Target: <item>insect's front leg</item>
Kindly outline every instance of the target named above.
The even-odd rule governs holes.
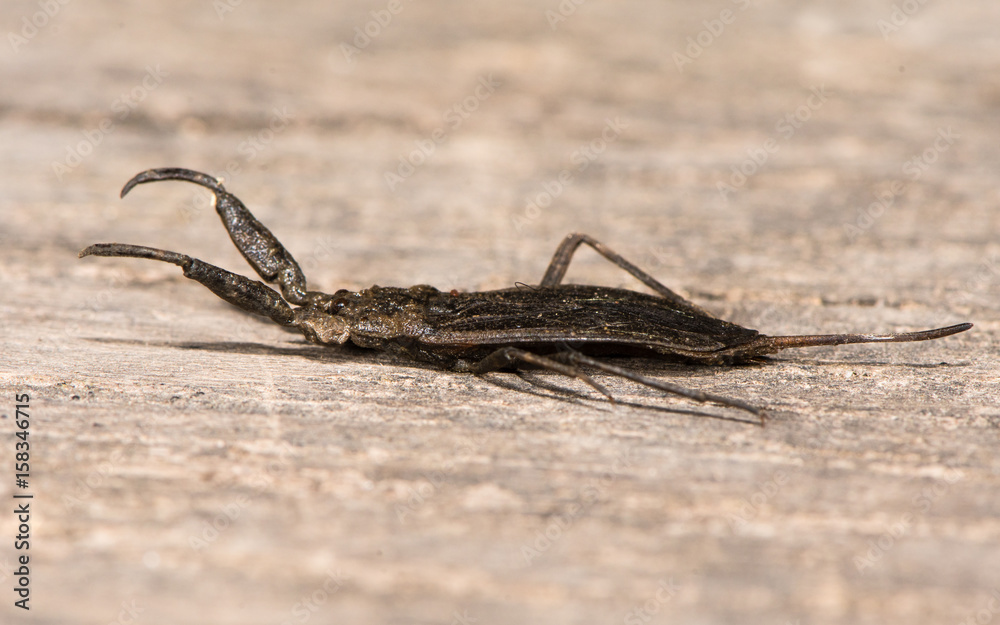
[[[135,185],[164,180],[181,180],[191,182],[213,191],[215,207],[233,242],[247,261],[266,282],[279,284],[285,299],[293,304],[302,305],[316,302],[323,294],[306,292],[306,280],[301,269],[292,256],[274,236],[245,206],[237,197],[226,191],[220,180],[196,171],[179,168],[163,168],[144,171],[131,179],[124,187],[121,194],[123,198]]]
[[[136,245],[112,243],[90,245],[78,255],[82,258],[89,255],[110,257],[119,256],[150,259],[175,264],[182,268],[185,276],[204,285],[221,298],[242,310],[269,318],[281,325],[298,328],[310,341],[321,344],[342,344],[351,337],[347,323],[344,319],[325,313],[320,306],[309,305],[293,309],[284,301],[279,293],[262,283],[228,271],[195,258],[179,253]]]
[[[639,280],[664,298],[679,307],[689,309],[700,314],[707,315],[708,313],[682,297],[608,247],[588,235],[580,233],[571,233],[559,245],[542,280],[540,286],[545,287],[557,286],[561,283],[570,263],[574,253],[579,246],[584,243],[588,245],[608,260]]]
[[[79,253],[80,258],[90,255],[112,257],[121,256],[150,259],[174,264],[182,268],[185,276],[202,284],[222,299],[246,311],[270,318],[281,325],[290,326],[296,325],[296,314],[277,292],[261,283],[183,254],[144,246],[114,243],[94,244]]]

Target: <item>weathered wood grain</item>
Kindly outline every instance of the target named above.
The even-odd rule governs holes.
[[[554,2],[459,3],[375,2],[62,3],[30,39],[23,24],[44,8],[36,2],[4,2],[0,71],[0,329],[3,343],[0,500],[10,502],[13,393],[30,392],[32,411],[32,612],[13,608],[14,517],[0,514],[0,619],[5,623],[129,623],[177,623],[646,623],[931,623],[1000,618],[1000,483],[997,349],[1000,342],[1000,153],[998,8],[988,3],[657,2],[564,3],[565,20],[549,25]],[[323,350],[227,306],[172,267],[130,259],[75,258],[90,243],[116,241],[171,248],[249,275],[199,189],[180,184],[147,185],[119,201],[120,186],[142,168],[179,165],[220,174],[296,256],[317,289],[429,283],[442,288],[488,289],[538,280],[563,234],[588,232],[718,315],[771,334],[919,329],[972,320],[974,330],[939,342],[787,352],[768,366],[733,369],[627,363],[648,373],[774,408],[765,430],[738,422],[740,413],[688,404],[601,376],[622,401],[611,406],[582,385],[543,373],[461,376],[361,351]],[[639,288],[637,283],[594,255],[582,252],[568,275],[573,281]],[[366,28],[378,34],[348,62],[342,47]]]

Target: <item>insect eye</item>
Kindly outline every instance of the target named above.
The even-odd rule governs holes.
[[[336,314],[349,304],[351,300],[349,296],[351,294],[345,289],[341,289],[329,297],[325,305],[326,312],[330,314]]]

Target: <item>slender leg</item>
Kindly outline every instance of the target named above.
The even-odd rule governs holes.
[[[555,360],[514,347],[504,347],[498,349],[480,361],[471,365],[468,370],[475,374],[481,374],[506,368],[519,361],[537,366],[580,379],[613,401],[611,394],[603,387],[577,367],[555,361]]]
[[[253,281],[245,277],[182,254],[148,247],[125,244],[110,243],[92,245],[78,254],[81,258],[89,255],[104,256],[122,256],[151,259],[174,264],[182,268],[185,276],[202,284],[226,301],[246,311],[267,317],[284,326],[296,326],[296,317],[292,309],[280,296],[277,292],[258,281]]]
[[[316,301],[321,294],[307,292],[304,274],[292,256],[263,224],[257,220],[239,199],[226,191],[220,181],[206,174],[180,168],[163,168],[144,171],[131,179],[120,192],[123,198],[135,185],[164,180],[181,180],[191,182],[210,189],[215,194],[215,208],[234,243],[247,261],[265,281],[279,284],[284,298],[294,304],[301,305]]]
[[[585,243],[608,260],[639,280],[676,306],[702,314],[711,316],[707,312],[680,296],[651,276],[603,244],[588,235],[580,233],[572,233],[561,242],[555,253],[543,278],[540,286],[547,287],[559,285],[562,281],[574,253],[581,243]]]
[[[700,402],[709,402],[745,410],[759,417],[763,426],[765,417],[764,410],[741,401],[682,387],[644,376],[628,370],[597,360],[571,349],[554,354],[550,357],[542,356],[515,347],[503,347],[492,353],[482,360],[469,366],[468,371],[475,374],[480,374],[506,368],[520,361],[580,379],[613,401],[613,396],[601,385],[580,369],[580,365],[587,365],[652,388]]]
[[[552,359],[576,366],[587,365],[652,388],[700,402],[709,402],[741,409],[760,417],[763,426],[765,416],[764,411],[747,403],[737,400],[686,388],[641,375],[632,371],[611,365],[571,349],[553,354]]]

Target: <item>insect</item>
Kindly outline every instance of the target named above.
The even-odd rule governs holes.
[[[309,341],[326,346],[350,342],[364,348],[388,351],[457,371],[478,374],[530,365],[578,378],[612,400],[611,394],[581,368],[585,366],[698,402],[708,402],[749,411],[763,422],[764,410],[742,401],[678,386],[600,361],[593,356],[640,356],[711,365],[748,363],[787,348],[857,343],[921,341],[949,336],[972,328],[971,322],[925,331],[884,334],[851,334],[768,336],[715,317],[685,299],[601,243],[584,234],[571,234],[562,241],[538,286],[523,286],[484,292],[445,292],[424,284],[407,288],[375,286],[355,292],[342,289],[330,294],[307,290],[306,279],[298,264],[273,235],[217,178],[185,168],[163,168],[144,171],[127,182],[121,192],[122,198],[138,184],[166,180],[189,181],[213,191],[215,208],[235,245],[258,274],[268,283],[278,283],[281,294],[264,284],[180,253],[131,244],[105,243],[88,246],[78,256],[124,256],[156,260],[181,266],[186,277],[199,282],[230,304],[300,331]],[[575,250],[583,243],[654,290],[655,295],[614,288],[562,283]]]

